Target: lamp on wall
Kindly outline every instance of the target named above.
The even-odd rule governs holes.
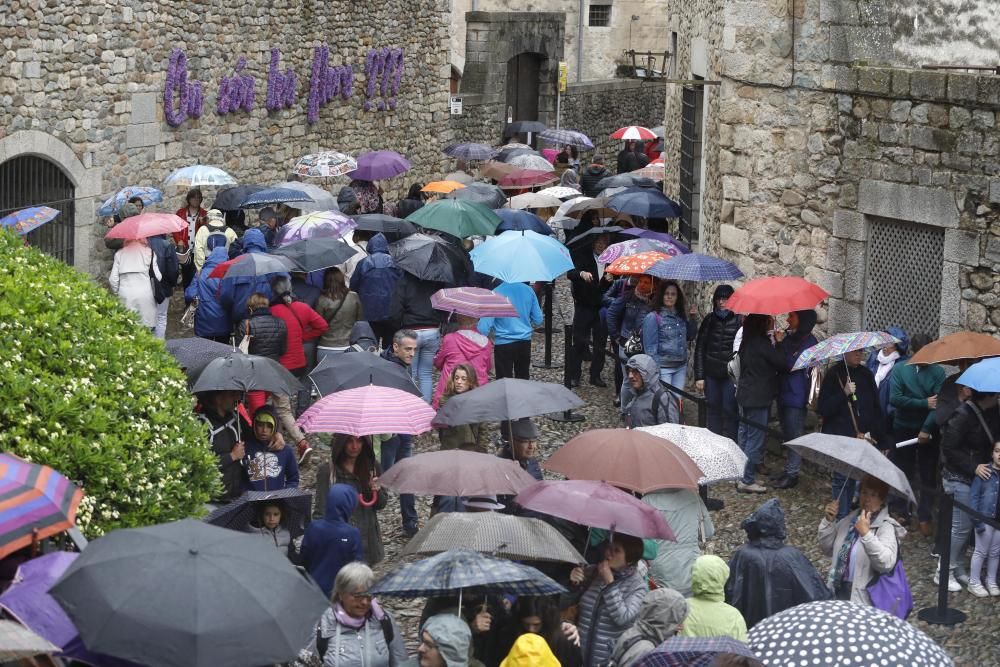
[[[629,28],[629,50],[632,50],[632,24],[640,19],[641,16],[633,14],[631,17]]]

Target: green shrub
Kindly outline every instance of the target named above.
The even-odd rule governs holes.
[[[165,348],[116,297],[74,269],[34,249],[24,247],[21,239],[6,231],[0,234],[0,442],[3,448],[31,461],[47,464],[71,478],[86,491],[77,519],[83,532],[94,537],[115,528],[149,525],[197,514],[220,484],[215,458],[208,445],[205,425],[192,415],[192,403],[183,374]]]

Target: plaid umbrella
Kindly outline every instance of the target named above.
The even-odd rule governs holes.
[[[52,220],[59,214],[59,211],[50,207],[43,206],[39,207],[33,207],[17,211],[3,218],[0,222],[0,227],[11,227],[18,235],[23,236]]]
[[[697,253],[677,255],[668,261],[657,262],[650,267],[647,274],[657,278],[708,282],[739,279],[745,275],[733,264],[725,260]]]
[[[470,287],[458,287],[438,290],[431,297],[431,306],[438,310],[479,318],[488,317],[518,317],[517,311],[507,297],[482,288]]]
[[[175,169],[164,181],[164,186],[175,186],[179,188],[187,188],[199,186],[212,186],[233,185],[237,183],[236,179],[223,170],[213,166],[198,165]]]
[[[114,239],[135,240],[167,233],[172,233],[187,229],[187,221],[172,213],[143,213],[136,216],[129,217],[116,225],[104,235],[106,239]]]
[[[823,433],[808,433],[784,444],[797,452],[804,458],[853,479],[859,479],[867,474],[886,483],[901,495],[916,503],[915,496],[905,474],[874,446],[862,439]]]
[[[616,275],[643,274],[654,264],[662,260],[669,260],[670,256],[660,252],[648,251],[633,255],[623,256],[616,260],[607,267],[606,272]]]
[[[501,188],[495,185],[479,182],[474,182],[461,189],[455,190],[445,196],[448,199],[454,199],[482,204],[492,209],[502,208],[507,202],[507,197]]]
[[[293,172],[300,176],[319,178],[341,176],[357,168],[357,162],[353,157],[347,154],[335,151],[325,151],[318,153],[306,155],[299,159],[293,168]]]
[[[489,160],[495,155],[497,151],[488,145],[477,143],[458,143],[449,145],[443,149],[444,153],[455,158],[467,160]]]
[[[655,139],[657,135],[651,130],[642,126],[627,126],[617,130],[609,136],[613,139],[632,140],[650,140]]]
[[[532,596],[565,593],[566,589],[534,568],[509,561],[490,557],[468,550],[451,550],[414,563],[404,564],[382,577],[371,589],[371,593],[400,597],[436,597],[452,595],[459,593],[482,594],[507,594]]]
[[[34,542],[62,532],[74,526],[78,506],[83,494],[70,480],[50,467],[28,462],[12,454],[0,454],[0,559]]]
[[[612,244],[605,249],[598,258],[598,262],[606,264],[612,263],[621,257],[632,256],[651,251],[664,254],[671,258],[676,257],[684,253],[684,248],[677,244],[653,239],[638,238]]]
[[[295,488],[286,488],[281,490],[267,491],[247,491],[230,503],[217,508],[202,520],[207,523],[232,530],[243,531],[256,519],[260,502],[279,502],[284,508],[282,520],[292,534],[293,539],[303,532],[305,524],[311,515],[313,493]]]
[[[281,247],[295,242],[318,237],[331,237],[340,238],[355,229],[356,223],[338,210],[313,212],[292,218],[288,223],[281,227],[275,239],[275,245]]]
[[[558,178],[550,171],[530,169],[518,169],[501,178],[499,182],[499,186],[504,189],[521,189],[550,184]]]
[[[637,667],[708,667],[719,653],[725,653],[754,658],[754,654],[746,644],[730,637],[685,637],[675,636],[668,639],[637,663]]]
[[[594,148],[593,142],[583,133],[575,130],[561,129],[546,129],[539,134],[540,138],[550,143],[561,145],[568,145],[580,147],[589,150]]]
[[[148,206],[152,204],[162,202],[163,198],[162,192],[155,188],[147,186],[126,186],[104,202],[98,211],[98,215],[103,216],[110,216],[121,210],[124,205],[131,199],[138,196],[142,201],[144,206]]]
[[[581,191],[570,187],[558,186],[554,186],[540,190],[534,194],[541,195],[548,195],[560,199],[561,201],[570,198],[581,196]]]
[[[585,559],[554,527],[538,519],[490,512],[476,513],[444,512],[434,516],[404,548],[403,555],[424,555],[442,553],[452,549],[466,549],[490,555],[519,560],[562,562],[576,564],[584,563]]]
[[[746,465],[747,457],[734,441],[728,438],[715,434],[708,429],[670,423],[658,425],[641,427],[635,430],[643,431],[672,442],[692,459],[704,475],[698,481],[699,485],[740,478]]]
[[[539,155],[527,154],[514,156],[507,163],[522,169],[550,172],[554,172],[554,166],[545,158]]]
[[[840,358],[847,352],[869,348],[881,348],[901,341],[886,332],[856,332],[852,333],[843,333],[834,335],[802,351],[791,370],[795,371],[815,366],[827,361]]]
[[[315,403],[298,418],[297,423],[304,431],[312,433],[341,433],[359,436],[384,433],[419,434],[430,430],[435,411],[420,398],[410,393],[393,388],[370,385],[365,387],[350,389],[330,394]]]
[[[5,619],[0,621],[0,660],[5,662],[26,659],[41,655],[52,655],[60,652],[60,648],[15,621]]]
[[[206,365],[215,359],[234,353],[239,353],[239,349],[235,350],[231,345],[200,337],[190,337],[166,340],[166,350],[172,354],[182,368],[186,370],[189,378],[195,375]]]
[[[650,163],[646,166],[639,169],[628,172],[629,175],[642,179],[648,179],[657,182],[664,180],[666,170],[664,162],[660,161]]]
[[[250,194],[243,199],[238,206],[241,208],[260,208],[274,204],[305,202],[312,202],[313,198],[306,193],[295,189],[274,187],[270,187]]]

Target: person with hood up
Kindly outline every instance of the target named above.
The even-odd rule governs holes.
[[[111,291],[118,296],[126,308],[138,314],[143,326],[154,331],[157,321],[157,308],[151,275],[155,281],[163,280],[158,264],[154,259],[154,254],[146,239],[127,240],[121,249],[116,250],[109,279]]]
[[[365,560],[360,531],[349,523],[358,501],[358,496],[353,487],[347,484],[334,484],[325,489],[322,518],[315,519],[307,526],[301,545],[302,564],[326,596],[330,597],[336,576],[343,566],[351,562]],[[317,484],[317,495],[321,491]]]
[[[811,333],[818,319],[815,310],[802,310],[789,313],[787,319],[788,325],[783,340],[775,346],[778,351],[784,354],[789,372],[780,378],[777,402],[781,427],[784,441],[787,442],[804,434],[810,391],[811,373],[816,372],[810,369],[791,370],[803,351],[819,342]],[[772,481],[772,487],[778,489],[794,488],[797,484],[801,466],[801,456],[789,447],[786,451],[786,459],[783,473]]]
[[[688,613],[688,605],[683,595],[669,588],[661,588],[647,592],[635,624],[620,637],[611,658],[612,663],[618,667],[631,667],[637,664],[663,642],[677,634]]]
[[[630,387],[627,404],[623,401],[623,411],[627,428],[635,428],[665,423],[669,418],[672,401],[668,391],[661,386],[659,368],[653,358],[645,354],[638,354],[629,359],[626,365],[627,378],[626,382]]]
[[[625,282],[618,297],[613,300],[606,310],[606,323],[609,339],[616,342],[623,375],[625,375],[625,365],[630,354],[626,351],[626,344],[630,337],[641,335],[643,321],[651,309],[650,300],[654,290],[654,282],[651,276],[644,275],[638,277],[632,285],[632,278]],[[619,389],[619,407],[627,405],[630,396],[629,383],[626,377]]]
[[[696,389],[705,395],[707,411],[707,428],[713,432],[736,441],[738,436],[738,415],[735,393],[736,389],[728,374],[727,365],[733,354],[733,346],[736,335],[742,324],[742,317],[725,307],[728,299],[734,292],[732,286],[725,284],[716,287],[712,299],[713,311],[702,320],[696,339],[694,357],[694,375]]]
[[[563,172],[560,178],[560,187],[567,187],[579,191],[580,189],[578,174],[572,167]]]
[[[744,619],[739,610],[725,602],[724,588],[730,574],[730,567],[717,555],[702,555],[696,560],[692,569],[692,597],[688,598],[689,611],[679,635],[686,637],[730,637],[743,642],[747,641],[747,627]]]
[[[534,633],[525,633],[516,640],[506,658],[500,663],[500,667],[560,667],[560,661],[556,658],[545,639]]]
[[[606,177],[611,175],[604,163],[604,158],[599,155],[595,155],[590,165],[584,169],[580,179],[580,187],[583,195],[589,197],[596,197],[599,193],[598,183]]]
[[[749,628],[765,618],[801,603],[830,599],[831,594],[824,580],[803,552],[796,548],[785,544],[786,533],[785,514],[777,498],[767,501],[744,520],[741,526],[747,534],[748,542],[736,550],[729,563],[730,575],[725,586],[726,602],[739,610]]]
[[[468,624],[460,617],[451,613],[443,613],[428,618],[421,628],[417,656],[404,663],[404,667],[482,667],[482,663],[470,658],[471,653],[472,635]]]
[[[229,260],[225,248],[214,248],[206,260],[201,272],[185,291],[185,298],[188,303],[196,301],[197,305],[194,315],[194,331],[197,336],[229,344],[233,334],[233,325],[228,311],[220,301],[220,290],[222,279],[208,277],[218,264]]]
[[[275,408],[265,404],[254,413],[252,434],[248,434],[245,444],[246,458],[246,470],[245,491],[256,491],[280,490],[286,488],[297,488],[299,481],[299,470],[295,455],[283,440],[277,440],[278,430],[278,416]]]
[[[270,284],[270,279],[275,275],[288,275],[286,274],[274,274],[272,275],[250,276],[223,279],[221,283],[220,296],[220,301],[224,307],[228,309],[230,318],[233,323],[237,323],[248,317],[247,302],[251,294],[258,293],[263,294],[269,301],[272,296]],[[267,247],[264,235],[258,228],[247,229],[243,237],[244,254],[249,253],[267,253]]]
[[[388,250],[388,243],[385,236],[380,233],[374,235],[367,243],[367,256],[358,263],[351,276],[349,286],[351,291],[357,294],[361,302],[361,306],[366,318],[378,336],[383,349],[389,347],[394,331],[392,304],[396,285],[403,273],[396,265]]]
[[[455,320],[459,328],[443,337],[440,347],[433,360],[433,365],[441,372],[433,397],[432,404],[434,408],[438,408],[452,371],[457,365],[468,364],[475,370],[478,387],[489,382],[489,374],[493,364],[493,344],[488,337],[477,331],[478,318],[456,314]]]
[[[208,212],[207,222],[199,228],[194,237],[193,252],[193,259],[196,272],[201,271],[207,256],[214,248],[221,246],[227,249],[238,237],[236,232],[227,226],[224,215],[221,210],[213,209]]]
[[[365,352],[375,354],[380,354],[379,342],[377,337],[370,324],[366,321],[358,321],[352,326],[348,340],[349,345],[343,352]]]
[[[652,581],[661,588],[671,588],[686,596],[691,594],[691,572],[694,562],[701,554],[701,544],[714,538],[714,526],[707,508],[698,493],[687,489],[667,489],[645,494],[642,498],[642,502],[657,509],[674,532],[675,540],[656,540],[657,552],[650,565],[649,574]]]

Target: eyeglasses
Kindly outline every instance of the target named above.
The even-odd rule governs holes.
[[[359,593],[349,593],[348,595],[354,599],[361,600],[363,599],[370,600],[374,597],[370,592],[361,592]]]

